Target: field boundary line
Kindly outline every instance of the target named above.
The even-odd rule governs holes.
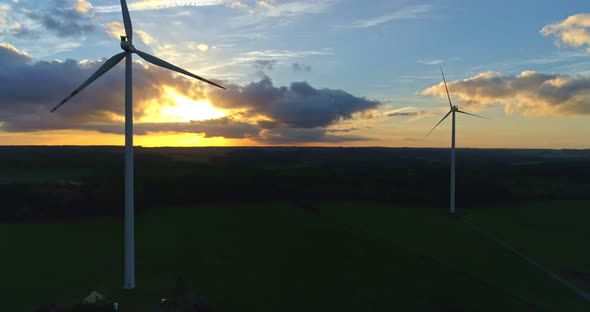
[[[464,219],[462,221],[474,229],[497,243],[514,254],[520,257],[530,264],[536,267],[550,277],[559,283],[568,288],[574,292],[588,303],[590,303],[590,294],[589,294],[572,283],[559,275],[548,268],[542,265],[531,258],[520,252],[505,242],[496,237],[491,233]]]

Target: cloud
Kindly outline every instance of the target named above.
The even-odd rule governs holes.
[[[0,43],[0,68],[12,67],[22,65],[20,64],[25,64],[31,61],[31,57],[25,52],[20,51],[13,46],[7,43]]]
[[[375,117],[389,117],[408,118],[409,121],[413,121],[427,117],[431,117],[437,115],[439,115],[432,112],[421,110],[415,107],[404,107],[381,112],[378,112]]]
[[[433,12],[433,6],[429,5],[416,5],[412,6],[408,6],[387,14],[371,18],[358,20],[352,22],[344,25],[339,25],[334,28],[341,29],[351,29],[368,28],[377,26],[391,21],[398,20],[402,20],[415,19],[423,17],[429,13]]]
[[[334,5],[338,1],[334,0],[308,0],[304,1],[293,1],[273,4],[275,9],[270,11],[273,15],[283,17],[292,17],[304,14],[318,14],[326,10]]]
[[[82,14],[88,14],[91,8],[92,8],[92,4],[89,2],[85,0],[75,0],[74,9],[76,11]]]
[[[0,107],[0,122],[4,131],[34,131],[46,129],[61,128],[77,129],[88,123],[105,123],[122,120],[124,113],[124,66],[116,66],[109,72],[82,91],[80,95],[54,113],[48,111],[89,77],[104,61],[79,61],[71,60],[47,62],[32,62],[28,55],[7,44],[0,44]],[[154,106],[173,105],[166,88],[174,88],[176,92],[194,100],[201,100],[205,97],[202,85],[154,66],[142,66],[137,62],[134,67],[134,114],[138,120],[145,116],[147,107]]]
[[[258,60],[271,60],[277,63],[287,63],[297,59],[315,56],[330,56],[335,54],[331,48],[325,48],[323,49],[314,51],[312,50],[266,50],[245,52],[236,57],[232,58],[231,60],[220,65],[214,65],[203,68],[203,72],[213,72],[228,71],[226,69],[234,66],[255,65]]]
[[[191,1],[187,0],[145,0],[141,1],[128,4],[129,11],[156,10],[173,8],[178,7],[193,7],[212,6],[223,5],[225,1],[223,0],[195,0]],[[106,13],[121,12],[120,4],[115,5],[110,5],[96,6],[94,11],[101,13]]]
[[[194,42],[190,42],[186,44],[187,47],[192,50],[198,50],[202,52],[204,52],[208,51],[210,47],[207,44]]]
[[[444,63],[445,61],[441,59],[419,59],[421,60],[417,60],[417,63],[428,65],[438,65]]]
[[[248,14],[253,14],[255,11],[252,9],[246,4],[238,1],[235,1],[229,4],[226,4],[226,6],[232,8],[241,10],[250,13]]]
[[[590,28],[590,14],[578,14],[570,16],[561,22],[548,25],[542,28],[541,33],[545,36],[551,35],[556,37],[556,44],[558,45],[562,44],[574,47],[585,47],[590,54],[590,32],[588,31]]]
[[[261,59],[288,60],[294,58],[298,58],[310,56],[323,56],[334,55],[334,53],[330,51],[326,50],[320,51],[305,51],[283,50],[264,50],[260,51],[252,51],[243,53],[238,57],[233,59],[234,62],[239,63],[247,62],[251,62]]]
[[[121,35],[125,35],[125,31],[123,23],[119,22],[111,22],[104,25],[106,31],[110,36],[119,40]],[[143,43],[148,44],[152,43],[156,41],[153,36],[152,36],[146,32],[139,30],[134,27],[133,32]]]
[[[275,10],[277,9],[270,1],[266,1],[258,0],[260,1],[256,1],[257,5],[262,8],[264,8],[270,10]]]
[[[351,128],[331,128],[327,129],[327,132],[336,133],[341,132],[346,133],[354,131],[358,131],[360,129],[358,128],[353,127]]]
[[[287,128],[265,129],[257,125],[238,121],[225,117],[224,118],[201,121],[193,121],[189,123],[144,123],[136,124],[134,130],[137,135],[160,132],[187,133],[191,133],[200,134],[207,138],[214,137],[220,137],[238,139],[251,139],[266,144],[290,144],[318,142],[331,143],[358,141],[368,140],[366,138],[354,136],[342,136],[330,135],[328,130],[321,128],[308,129],[292,128]],[[102,129],[92,129],[102,132],[107,132],[114,129],[113,133],[124,134],[124,126],[120,125],[111,125]]]
[[[310,72],[312,71],[312,67],[311,66],[299,63],[292,63],[292,68],[294,72]]]
[[[267,70],[269,71],[273,69],[273,66],[277,64],[277,61],[275,60],[255,60],[253,63],[254,67],[257,69],[262,71]]]
[[[416,117],[422,115],[426,113],[425,111],[416,111],[412,112],[398,112],[390,113],[386,114],[386,116],[391,117]]]
[[[460,105],[465,105],[477,110],[496,104],[501,104],[505,106],[505,112],[510,114],[515,112],[519,112],[526,116],[564,115],[565,116],[590,114],[590,78],[581,76],[575,76],[552,74],[545,74],[526,70],[519,75],[506,75],[495,72],[486,72],[461,81],[449,82],[448,87],[452,96],[461,100]],[[422,91],[423,95],[446,97],[443,82]]]
[[[269,77],[243,86],[227,84],[227,90],[208,92],[200,82],[190,80],[154,66],[143,66],[137,61],[134,65],[134,117],[136,121],[136,134],[140,135],[154,132],[193,133],[207,137],[246,138],[270,144],[318,142],[339,142],[364,140],[360,137],[335,135],[325,127],[337,125],[342,121],[352,119],[354,115],[378,106],[380,102],[352,95],[341,90],[315,88],[305,82],[294,82],[288,87],[275,87]],[[78,61],[74,60],[33,62],[27,54],[8,44],[2,42],[0,49],[0,132],[29,132],[49,130],[84,130],[108,133],[122,133],[124,112],[124,66],[117,66],[85,89],[80,94],[54,113],[49,112],[57,103],[89,77],[104,61]],[[162,108],[176,105],[175,99],[169,96],[169,89],[173,89],[175,93],[196,101],[209,100],[213,106],[228,113],[228,117],[186,123],[178,122],[142,122],[142,120],[152,120],[150,113]]]
[[[238,1],[236,1],[226,5],[227,6],[232,8],[243,9],[247,9],[250,7],[246,4],[242,3]]]
[[[32,30],[26,27],[22,24],[17,22],[17,23],[13,24],[11,28],[9,29],[8,33],[13,36],[17,38],[19,38],[36,39],[40,37],[40,32],[35,30]]]
[[[0,26],[4,26],[4,25],[8,24],[8,18],[11,10],[11,6],[7,4],[1,4],[0,7]]]
[[[21,39],[21,38],[32,39],[37,39],[40,35],[39,31],[32,30],[27,27],[23,24],[27,18],[25,12],[30,12],[26,9],[20,10],[14,10],[12,6],[8,4],[0,4],[0,36],[5,36],[9,35]]]
[[[287,128],[279,128],[281,129],[265,130],[261,132],[259,137],[255,138],[257,140],[269,144],[284,144],[307,143],[311,142],[334,143],[360,141],[370,140],[368,138],[353,136],[339,136],[327,134],[328,130],[321,128],[309,129]]]
[[[65,0],[52,0],[51,10],[45,10],[34,11],[26,10],[25,13],[28,18],[40,24],[46,29],[55,33],[60,37],[73,37],[87,34],[96,31],[96,26],[94,22],[95,16],[91,9],[93,7],[82,0],[71,1]]]
[[[291,58],[308,56],[317,55],[333,55],[333,52],[325,51],[297,51],[285,50],[281,51],[277,50],[265,50],[261,51],[253,51],[242,54],[247,57],[271,57],[281,59],[287,59]]]
[[[200,121],[180,122],[168,122],[158,123],[140,122],[134,124],[134,135],[146,135],[152,133],[186,133],[199,134],[206,138],[219,137],[238,139],[257,137],[261,130],[258,126],[244,122],[236,121],[227,117]],[[121,123],[104,123],[102,124],[86,124],[81,127],[85,130],[97,131],[103,133],[124,134],[124,125]]]
[[[291,24],[302,15],[319,14],[331,7],[339,0],[310,0],[288,1],[266,1],[253,1],[252,5],[247,7],[236,4],[236,7],[247,13],[232,17],[227,20],[225,25],[227,25],[225,33],[231,33],[231,35],[222,35],[226,38],[239,36],[241,37],[258,38],[264,35],[266,30],[284,26]]]
[[[217,107],[229,109],[241,109],[266,116],[282,126],[298,128],[309,128],[324,127],[344,120],[353,118],[353,114],[374,108],[381,104],[379,101],[354,96],[342,90],[324,89],[317,89],[305,82],[293,82],[290,87],[275,87],[269,77],[264,77],[261,81],[250,83],[244,86],[226,85],[227,90],[215,91],[208,96]]]

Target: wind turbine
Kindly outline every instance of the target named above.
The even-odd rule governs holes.
[[[88,79],[63,100],[61,103],[50,111],[53,112],[89,85],[98,78],[107,72],[117,64],[124,58],[126,58],[125,76],[125,221],[124,225],[125,229],[125,259],[124,288],[129,289],[135,288],[134,232],[134,189],[133,172],[134,168],[133,161],[133,127],[132,104],[132,56],[134,52],[146,61],[153,64],[191,77],[202,81],[223,89],[226,89],[220,85],[198,76],[156,57],[135,48],[132,42],[133,36],[133,30],[128,8],[125,0],[120,0],[126,36],[121,36],[121,41],[120,46],[124,52],[115,55],[109,59]]]
[[[447,85],[443,70],[441,65],[440,71],[442,75],[449,103],[450,109],[449,111],[435,126],[427,135],[427,136],[431,134],[448,116],[452,114],[452,129],[451,152],[451,167],[450,172],[451,176],[450,187],[450,214],[453,215],[455,214],[455,131],[455,113],[459,113],[469,115],[486,119],[488,118],[474,114],[459,110],[458,106],[452,104],[450,94]]]

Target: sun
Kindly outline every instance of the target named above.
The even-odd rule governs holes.
[[[148,122],[180,122],[199,121],[220,118],[227,115],[224,111],[214,108],[208,100],[200,100],[196,101],[177,93],[171,88],[166,90],[167,95],[171,100],[171,105],[162,107],[157,106],[153,106],[149,109],[145,117],[141,121]]]
[[[210,102],[205,100],[201,101],[196,101],[173,92],[170,94],[176,103],[176,106],[172,106],[164,107],[161,112],[163,118],[167,119],[174,122],[183,122],[213,119],[223,117],[226,115],[224,112],[213,107]]]

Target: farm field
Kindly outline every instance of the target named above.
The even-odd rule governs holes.
[[[189,206],[149,209],[136,218],[137,291],[131,294],[121,293],[123,227],[121,217],[106,217],[90,220],[46,221],[33,223],[0,225],[2,260],[0,273],[3,277],[3,311],[30,311],[47,303],[74,304],[95,289],[106,294],[134,311],[151,309],[170,292],[178,276],[182,276],[197,294],[220,311],[324,311],[328,310],[363,311],[499,311],[586,311],[588,304],[537,269],[473,229],[473,224],[484,228],[583,287],[583,275],[588,272],[588,246],[583,223],[590,217],[586,202],[559,201],[533,204],[467,209],[456,218],[449,218],[445,210],[359,202],[320,202],[302,206],[286,202]],[[562,220],[549,212],[553,206],[562,211]],[[527,217],[533,210],[539,212],[535,217]],[[504,220],[506,213],[514,217]]]

